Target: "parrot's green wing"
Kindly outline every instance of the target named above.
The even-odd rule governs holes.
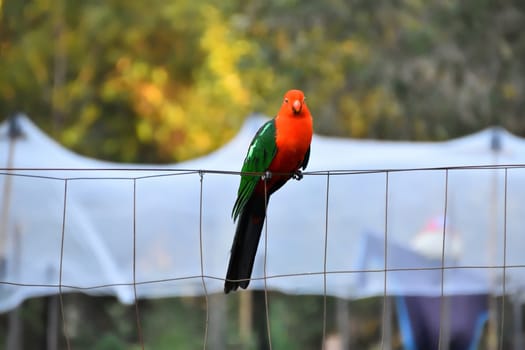
[[[246,173],[261,173],[267,171],[277,151],[276,140],[276,131],[275,120],[272,119],[261,126],[255,135],[250,145],[245,159],[242,168],[241,172]],[[257,184],[260,179],[260,175],[256,175],[242,174],[237,197],[232,212],[232,216],[235,221],[251,196]]]

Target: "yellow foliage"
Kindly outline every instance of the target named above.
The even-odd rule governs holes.
[[[210,5],[204,7],[203,14],[208,25],[201,40],[201,46],[207,53],[207,60],[206,65],[215,81],[215,89],[222,90],[237,104],[242,105],[246,105],[249,100],[249,95],[243,85],[237,69],[237,65],[240,58],[251,50],[251,46],[249,42],[239,39],[235,39],[232,31],[227,25],[218,9]]]
[[[118,59],[116,64],[116,68],[118,72],[122,73],[128,70],[132,63],[130,58],[125,56]]]
[[[164,101],[164,97],[160,87],[153,83],[145,83],[141,85],[140,84],[139,88],[139,94],[146,104],[150,105],[153,108],[159,108]]]
[[[141,119],[136,125],[136,132],[138,139],[142,142],[150,142],[153,138],[153,132],[151,124],[146,121],[147,120]]]
[[[154,84],[160,86],[164,86],[166,83],[168,79],[168,74],[167,70],[163,67],[157,67],[152,70],[151,77]]]

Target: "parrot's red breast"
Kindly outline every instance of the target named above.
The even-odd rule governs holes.
[[[312,117],[305,102],[305,98],[303,92],[299,90],[291,90],[286,93],[282,104],[280,110],[275,119],[276,136],[275,140],[277,149],[275,156],[268,169],[272,173],[272,177],[268,182],[267,186],[271,188],[272,184],[282,180],[282,176],[278,174],[290,174],[295,172],[301,167],[310,146],[313,133],[313,122]]]

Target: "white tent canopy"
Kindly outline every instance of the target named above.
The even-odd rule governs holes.
[[[388,294],[423,295],[486,293],[519,292],[525,285],[525,234],[525,170],[517,165],[509,168],[464,168],[496,164],[525,165],[525,141],[499,129],[490,129],[469,136],[446,142],[424,143],[351,140],[314,136],[308,172],[302,181],[292,181],[273,196],[268,209],[267,231],[263,235],[250,288],[266,288],[290,293],[334,295],[351,298]],[[221,149],[205,157],[173,165],[143,165],[110,163],[82,157],[65,149],[49,138],[24,116],[17,119],[24,136],[13,141],[8,138],[8,123],[0,125],[0,186],[2,192],[0,238],[0,312],[14,307],[26,298],[57,293],[78,290],[88,293],[116,295],[122,302],[133,302],[135,289],[139,298],[190,295],[221,292],[235,226],[230,216],[239,180],[238,171],[252,136],[264,121],[261,117],[250,118],[236,137]],[[446,211],[445,240],[441,225]]]

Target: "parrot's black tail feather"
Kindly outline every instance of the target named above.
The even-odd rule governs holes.
[[[240,287],[244,289],[248,287],[253,268],[256,253],[265,219],[265,210],[267,205],[264,195],[254,193],[248,201],[242,211],[239,218],[231,250],[231,254],[225,281],[224,290],[225,294],[236,290]]]

